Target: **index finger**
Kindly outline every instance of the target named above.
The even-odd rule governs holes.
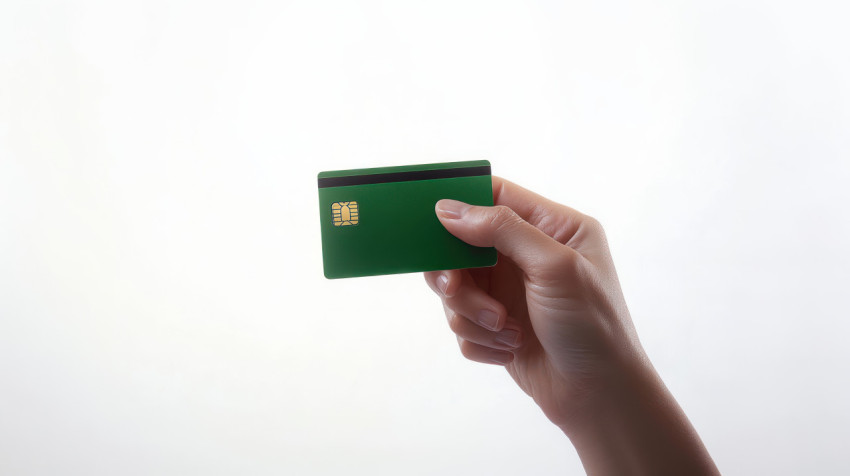
[[[546,198],[498,176],[492,176],[492,182],[495,205],[503,205],[509,207],[522,218],[562,244],[566,243],[578,230],[586,216],[576,210]]]

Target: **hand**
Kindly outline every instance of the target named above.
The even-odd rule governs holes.
[[[567,207],[550,201],[503,179],[493,177],[494,207],[478,207],[451,200],[441,200],[436,207],[437,216],[449,232],[474,246],[495,246],[501,255],[495,267],[425,273],[426,281],[442,296],[450,327],[457,334],[462,354],[473,361],[503,364],[521,388],[535,400],[549,419],[559,426],[567,425],[570,418],[593,394],[599,377],[622,365],[640,365],[643,355],[623,298],[602,228],[596,220]]]
[[[672,449],[682,444],[655,448],[663,440],[642,441],[647,417],[674,439],[688,437],[697,445],[686,445],[687,454],[712,462],[689,423],[653,369],[640,344],[623,297],[603,230],[597,220],[544,198],[503,179],[493,177],[494,207],[473,206],[452,200],[440,200],[436,205],[436,214],[448,232],[474,246],[494,246],[500,254],[495,267],[425,273],[426,281],[442,299],[449,326],[456,333],[462,354],[473,361],[504,365],[513,379],[573,441],[589,472],[593,467],[604,472],[634,469],[632,465],[611,466],[617,458],[600,457],[600,448],[607,444],[611,451],[637,462],[656,450]],[[613,448],[612,436],[599,428],[617,428],[623,439],[630,430],[636,440]]]

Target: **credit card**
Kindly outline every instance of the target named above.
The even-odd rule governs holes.
[[[329,279],[490,266],[496,265],[497,253],[494,248],[472,246],[451,235],[440,223],[434,211],[435,203],[441,199],[453,199],[476,205],[493,206],[491,168],[488,160],[470,161],[319,172],[318,180],[324,275]]]

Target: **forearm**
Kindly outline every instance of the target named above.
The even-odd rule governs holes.
[[[584,412],[562,428],[574,445],[589,475],[633,475],[637,474],[658,475],[714,475],[719,473],[698,435],[673,397],[651,366],[647,366],[635,372],[623,372],[627,376],[611,379]]]

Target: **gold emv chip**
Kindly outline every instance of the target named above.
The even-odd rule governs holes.
[[[342,226],[357,225],[359,220],[359,213],[357,201],[349,201],[347,202],[334,202],[332,205],[332,217],[334,226]]]

